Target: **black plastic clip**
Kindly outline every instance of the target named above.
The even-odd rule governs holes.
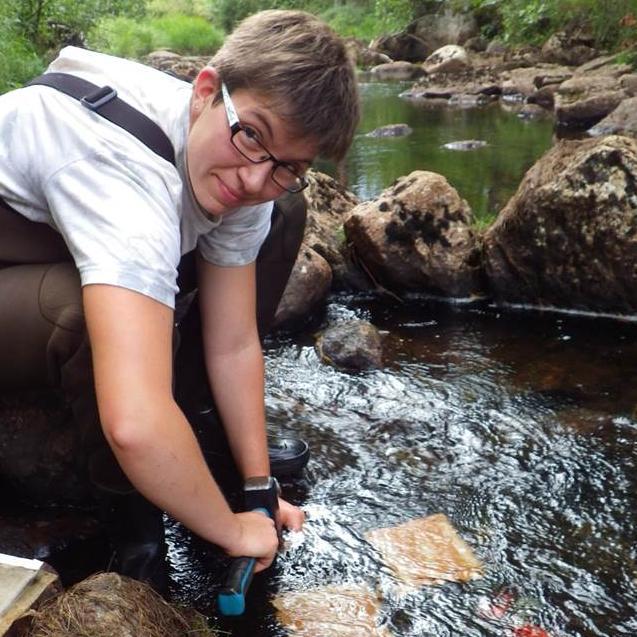
[[[109,86],[103,86],[97,90],[81,98],[80,101],[82,105],[92,111],[96,111],[104,105],[117,97],[117,91]]]

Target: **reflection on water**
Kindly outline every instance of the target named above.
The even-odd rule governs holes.
[[[447,179],[469,203],[477,219],[499,212],[516,190],[524,174],[551,145],[553,125],[550,119],[529,122],[520,120],[514,113],[508,112],[499,104],[471,110],[427,106],[400,98],[399,94],[412,83],[374,83],[362,83],[363,116],[358,134],[347,159],[346,170],[349,188],[361,199],[372,199],[396,179],[415,170],[428,170],[444,175]],[[365,134],[381,126],[397,123],[406,123],[415,131],[407,137],[391,138],[368,138]],[[444,149],[443,145],[454,141],[471,139],[487,141],[489,146],[465,152]]]
[[[310,442],[313,455],[303,480],[285,485],[289,497],[303,506],[308,515],[305,533],[288,537],[288,548],[268,575],[255,578],[246,617],[225,625],[234,636],[276,637],[284,635],[269,600],[274,594],[323,586],[361,584],[381,593],[380,619],[391,635],[422,636],[513,636],[513,628],[526,624],[543,627],[551,637],[614,637],[636,635],[635,459],[637,386],[637,324],[530,313],[502,313],[488,306],[450,306],[421,300],[390,308],[371,301],[339,298],[328,309],[328,321],[355,316],[370,320],[386,333],[387,364],[383,369],[354,375],[321,365],[309,337],[272,341],[267,348],[268,412],[273,428],[299,434]],[[440,512],[446,515],[485,566],[484,578],[467,583],[425,587],[406,595],[396,595],[392,573],[364,537],[369,531]],[[172,555],[180,596],[212,615],[219,557],[178,527],[172,527]],[[501,613],[483,612],[500,599],[508,599]]]

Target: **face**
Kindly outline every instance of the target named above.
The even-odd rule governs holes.
[[[193,190],[199,204],[210,214],[221,215],[241,206],[252,205],[275,199],[286,192],[271,179],[273,165],[271,161],[255,164],[243,157],[230,141],[231,134],[223,100],[218,100],[213,104],[215,97],[220,96],[221,84],[214,68],[205,67],[196,79],[190,109],[190,128],[187,145],[188,169]],[[316,154],[316,144],[307,138],[300,137],[278,116],[267,105],[267,100],[260,95],[246,90],[238,90],[233,92],[231,97],[242,125],[248,126],[258,134],[263,145],[278,159],[293,165],[298,172],[305,173]]]

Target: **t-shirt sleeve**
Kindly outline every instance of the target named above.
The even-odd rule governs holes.
[[[273,205],[272,201],[254,206],[245,207],[223,217],[221,224],[198,238],[198,249],[201,255],[205,260],[220,266],[239,266],[248,264],[256,260],[259,250],[269,232]]]
[[[126,288],[143,294],[173,308],[177,288],[176,282],[180,251],[179,218],[175,203],[176,192],[171,193],[171,187],[159,174],[121,158],[117,163],[96,153],[93,157],[80,159],[66,166],[48,178],[45,185],[45,193],[55,225],[63,236],[74,258],[80,274],[82,285],[95,284],[108,284]]]

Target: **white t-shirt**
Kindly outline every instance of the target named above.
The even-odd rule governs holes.
[[[184,162],[192,85],[139,63],[67,46],[47,70],[75,74],[99,86],[108,85],[116,89],[118,96],[159,124],[174,145],[177,167],[170,164],[125,130],[83,107],[79,101],[45,85],[23,88],[0,96],[0,197],[28,219],[49,224],[63,235],[79,270],[82,284],[105,283],[138,291],[174,308],[179,257],[197,247],[204,259],[222,266],[243,265],[254,261],[270,227],[272,202],[238,209],[213,220],[203,212],[193,195]]]

